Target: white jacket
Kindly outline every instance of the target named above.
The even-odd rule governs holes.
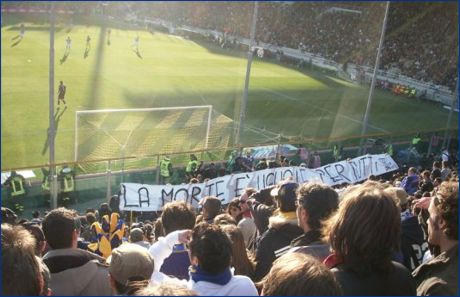
[[[154,271],[151,278],[150,285],[155,285],[164,282],[172,281],[194,291],[199,295],[208,296],[258,296],[258,293],[253,282],[248,277],[239,275],[233,275],[230,281],[225,285],[220,285],[204,281],[195,282],[190,279],[189,281],[172,278],[164,274],[159,271],[165,259],[172,253],[174,245],[179,243],[178,236],[180,231],[175,231],[164,237],[160,237],[159,240],[152,245],[149,250],[154,259]]]

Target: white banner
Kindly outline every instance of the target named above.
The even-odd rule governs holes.
[[[156,211],[161,210],[164,204],[173,201],[185,201],[196,207],[198,202],[205,196],[215,196],[222,200],[222,204],[227,204],[235,197],[240,196],[246,187],[252,187],[260,190],[276,184],[283,180],[290,178],[299,183],[310,181],[321,182],[332,186],[344,183],[353,184],[366,179],[371,175],[379,175],[396,170],[398,166],[392,158],[386,154],[366,155],[349,160],[330,164],[314,169],[299,167],[282,167],[251,172],[228,175],[210,180],[206,183],[174,185],[149,185],[134,183],[121,183],[120,210],[135,211]]]

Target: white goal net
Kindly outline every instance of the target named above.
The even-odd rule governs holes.
[[[224,148],[228,146],[230,139],[232,123],[231,119],[214,111],[211,105],[198,106],[171,107],[159,108],[121,109],[85,110],[76,112],[75,127],[75,161],[97,160],[133,156],[137,157],[150,156],[157,154],[186,152],[198,150]]]

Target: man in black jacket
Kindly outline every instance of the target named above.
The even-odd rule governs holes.
[[[322,262],[329,254],[329,246],[321,240],[321,222],[333,214],[338,208],[339,201],[337,192],[332,188],[324,184],[310,182],[301,185],[297,191],[297,209],[296,211],[298,224],[302,229],[304,234],[294,239],[289,246],[275,252],[278,257],[289,251],[301,252],[312,255]]]

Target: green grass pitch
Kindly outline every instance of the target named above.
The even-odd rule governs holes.
[[[199,105],[212,105],[214,109],[230,118],[235,119],[235,104],[239,104],[242,96],[247,62],[244,53],[236,54],[210,45],[206,47],[193,41],[162,33],[111,28],[111,44],[107,44],[107,31],[101,27],[77,25],[71,27],[57,25],[55,37],[55,104],[57,104],[57,90],[59,81],[63,80],[67,87],[66,99],[68,108],[57,113],[56,162],[73,161],[75,111],[80,110],[115,108],[142,108]],[[251,126],[289,136],[300,136],[313,139],[328,139],[344,138],[359,135],[369,90],[318,72],[303,72],[267,61],[255,59],[252,67],[246,121]],[[2,83],[2,169],[46,164],[48,159],[47,141],[49,86],[49,27],[45,24],[26,23],[26,34],[20,42],[12,39],[20,33],[18,24],[3,25],[1,36],[2,63],[1,67]],[[397,96],[376,90],[369,122],[369,134],[383,133],[392,134],[416,131],[428,131],[445,128],[448,112],[437,105]],[[72,48],[69,56],[63,62],[66,36],[72,37]],[[132,49],[133,38],[140,36],[139,55]],[[91,49],[85,59],[86,36],[91,35]],[[244,144],[251,144],[255,140],[248,134],[243,137]],[[454,117],[452,127],[458,127],[458,119]]]

